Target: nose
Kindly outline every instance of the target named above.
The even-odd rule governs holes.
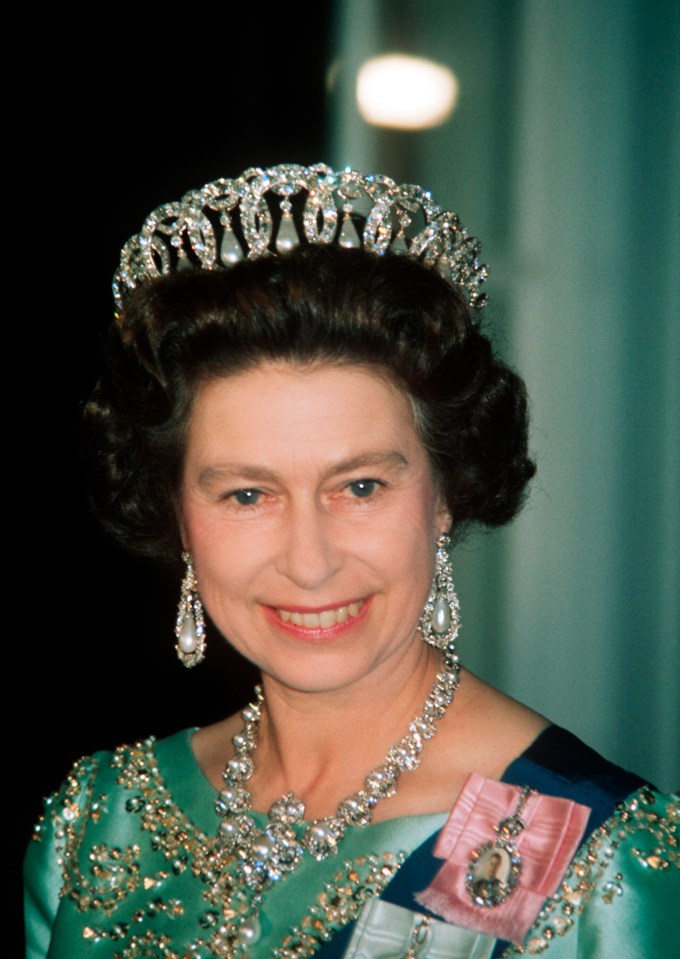
[[[333,519],[316,503],[299,504],[289,510],[282,533],[279,553],[278,570],[300,588],[309,591],[321,588],[329,581],[340,566],[337,544],[333,535]]]

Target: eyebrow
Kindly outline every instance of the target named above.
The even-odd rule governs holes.
[[[355,470],[355,469],[370,466],[386,466],[396,468],[400,470],[404,469],[409,464],[406,458],[402,453],[395,451],[377,451],[369,453],[361,454],[343,461],[333,466],[329,472],[330,475],[334,475]]]
[[[198,478],[198,485],[205,488],[215,481],[222,481],[230,477],[236,477],[240,480],[256,482],[278,482],[280,478],[276,472],[263,467],[237,463],[226,463],[208,467],[200,471]],[[331,477],[365,467],[388,467],[400,471],[408,467],[408,461],[402,453],[395,451],[377,451],[358,455],[339,462],[331,467],[327,474]]]

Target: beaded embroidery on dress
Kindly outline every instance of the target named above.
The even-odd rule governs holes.
[[[219,934],[225,908],[248,908],[250,891],[244,890],[235,870],[218,878],[213,870],[219,816],[214,811],[214,794],[191,758],[189,731],[161,742],[149,740],[77,763],[59,794],[47,801],[45,817],[27,857],[28,922],[33,942],[28,956],[68,959],[90,956],[96,942],[98,959],[190,959],[244,955],[282,959],[314,955],[323,947],[325,957],[342,956],[351,937],[343,939],[342,951],[332,952],[341,931],[360,919],[364,934],[375,939],[371,925],[390,910],[365,911],[373,900],[395,901],[398,880],[402,895],[411,889],[409,930],[422,921],[411,895],[419,890],[416,880],[406,879],[410,863],[423,856],[432,862],[432,875],[442,864],[428,853],[446,816],[380,823],[364,829],[349,828],[341,855],[320,861],[307,856],[301,869],[289,877],[290,897],[284,897],[286,882],[267,891],[261,940],[239,951]],[[555,895],[547,901],[522,947],[506,946],[504,957],[546,953],[548,959],[575,959],[578,941],[583,948],[583,922],[616,945],[623,939],[645,935],[639,947],[655,957],[659,941],[668,945],[680,888],[680,800],[644,787],[624,802],[586,841],[572,861]],[[639,931],[629,926],[632,903],[644,904],[645,920]],[[434,931],[431,942],[447,941]]]

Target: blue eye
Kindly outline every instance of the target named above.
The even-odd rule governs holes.
[[[256,505],[259,501],[262,494],[260,490],[254,489],[241,489],[233,492],[231,496],[238,505],[247,506]]]
[[[348,488],[354,496],[361,498],[369,497],[374,494],[379,484],[378,481],[372,480],[358,480],[349,484]]]

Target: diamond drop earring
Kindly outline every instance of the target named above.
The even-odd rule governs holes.
[[[441,650],[454,651],[456,639],[461,627],[459,601],[453,585],[452,570],[448,552],[450,537],[443,533],[437,542],[434,579],[431,590],[420,618],[419,625],[422,639],[429,644]]]
[[[203,661],[205,653],[205,623],[203,607],[200,598],[191,555],[188,551],[184,551],[181,557],[186,565],[185,575],[182,581],[180,598],[175,629],[176,643],[175,647],[178,657],[185,667],[191,668]]]

